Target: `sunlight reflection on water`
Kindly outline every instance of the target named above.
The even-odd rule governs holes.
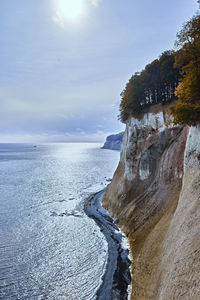
[[[93,221],[84,214],[81,203],[88,193],[106,185],[106,178],[111,177],[119,159],[119,152],[100,149],[100,144],[60,144],[38,145],[35,149],[32,145],[14,144],[1,144],[0,149],[0,261],[0,299],[94,299],[94,295],[99,285],[107,255],[107,245],[103,235]]]

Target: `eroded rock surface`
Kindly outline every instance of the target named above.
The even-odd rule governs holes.
[[[200,240],[198,236],[200,224],[200,164],[200,128],[175,127],[167,128],[165,124],[166,119],[160,112],[159,115],[152,114],[139,121],[132,118],[127,122],[126,130],[124,135],[120,161],[111,183],[103,200],[104,206],[109,209],[119,225],[129,238],[133,260],[132,269],[132,299],[200,299],[200,261],[199,257],[200,247]]]

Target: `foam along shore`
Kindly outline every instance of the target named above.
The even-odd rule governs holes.
[[[109,300],[113,299],[118,300],[123,300],[128,299],[128,289],[131,282],[130,267],[131,263],[129,257],[129,252],[128,247],[124,247],[124,238],[118,227],[115,225],[113,220],[110,214],[101,205],[102,198],[106,190],[93,194],[86,200],[85,204],[84,209],[87,215],[95,221],[100,228],[106,239],[108,244],[108,256],[106,268],[105,272],[102,278],[102,283],[96,294],[96,299],[101,300]]]

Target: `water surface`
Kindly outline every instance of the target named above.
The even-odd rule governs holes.
[[[106,178],[111,178],[119,159],[119,152],[100,149],[101,144],[65,144],[32,145],[18,144],[0,144],[0,299],[57,299],[68,299],[72,300],[93,299],[101,281],[107,258],[107,243],[95,222],[87,217],[83,211],[83,200],[88,194],[104,187],[106,183]]]

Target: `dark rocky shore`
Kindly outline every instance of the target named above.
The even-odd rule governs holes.
[[[96,294],[96,300],[124,300],[128,299],[128,287],[131,281],[130,269],[129,268],[131,263],[128,257],[129,250],[122,247],[122,234],[117,226],[115,225],[113,220],[109,213],[101,206],[101,201],[105,192],[104,190],[90,196],[86,201],[84,209],[86,213],[90,218],[94,219],[97,224],[100,228],[106,239],[108,244],[108,259],[106,269],[102,279],[102,283],[99,289]]]

